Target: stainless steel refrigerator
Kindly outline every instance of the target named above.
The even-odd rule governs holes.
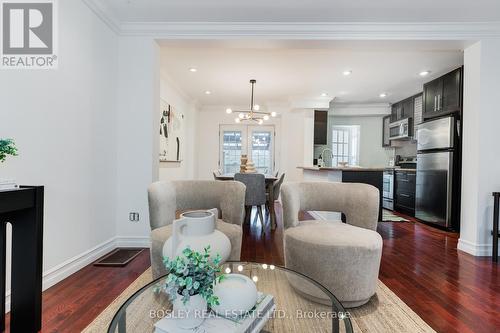
[[[458,231],[459,227],[460,209],[461,165],[460,121],[454,116],[430,120],[418,125],[417,134],[417,163],[415,216],[420,220]]]

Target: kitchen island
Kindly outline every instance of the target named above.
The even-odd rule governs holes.
[[[382,205],[383,183],[383,173],[385,169],[384,167],[379,168],[351,167],[328,167],[306,166],[299,166],[298,168],[303,170],[303,177],[304,181],[327,181],[334,182],[357,183],[364,183],[375,186],[379,191],[379,221],[382,221]]]

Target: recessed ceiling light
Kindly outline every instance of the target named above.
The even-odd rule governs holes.
[[[193,72],[197,72],[197,69],[193,67],[189,69],[189,71],[195,73]]]
[[[271,117],[276,117],[277,115],[277,113],[273,111],[272,113],[271,111]]]
[[[209,90],[205,91],[206,96],[207,95],[210,95],[211,93],[211,91],[207,91]]]
[[[231,114],[232,113],[232,109],[231,108],[227,108],[226,111],[227,114]]]
[[[430,74],[432,72],[428,70],[426,70],[419,73],[420,76],[426,76]]]
[[[387,93],[380,93],[379,97],[382,98],[383,98],[387,97]]]
[[[255,104],[253,108],[253,110],[258,111],[260,110],[260,105],[256,104]]]
[[[321,97],[326,97],[329,95],[325,92],[323,92],[322,94],[321,92]]]
[[[343,70],[343,75],[346,76],[348,76],[352,74],[352,70],[345,70],[344,72]]]

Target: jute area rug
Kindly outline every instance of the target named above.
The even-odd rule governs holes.
[[[436,332],[427,324],[398,297],[386,286],[379,280],[376,294],[368,303],[361,307],[347,310],[351,315],[352,324],[355,332],[378,332],[383,333],[398,332]],[[149,268],[110,304],[88,327],[83,330],[83,333],[105,333],[114,315],[119,308],[133,293],[152,281],[151,267]],[[132,333],[146,333],[144,332],[129,332]]]

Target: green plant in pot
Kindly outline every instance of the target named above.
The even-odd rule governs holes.
[[[2,163],[6,160],[7,156],[17,156],[17,149],[13,140],[11,139],[0,139],[0,162]]]
[[[210,259],[210,248],[208,245],[201,254],[188,248],[183,250],[182,256],[178,256],[172,260],[165,257],[164,262],[168,273],[163,288],[166,291],[173,303],[174,314],[178,319],[177,324],[179,327],[188,329],[199,326],[204,321],[204,315],[207,310],[207,305],[213,306],[219,304],[219,299],[213,292],[215,284],[221,282],[225,275],[218,275],[221,271],[220,266],[221,258],[218,254],[214,259]]]

